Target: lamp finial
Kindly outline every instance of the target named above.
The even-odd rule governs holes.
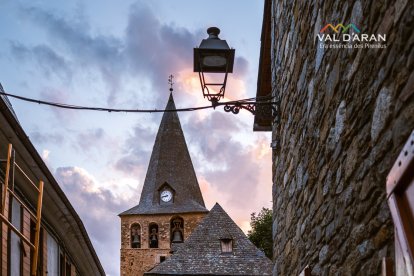
[[[207,33],[209,36],[209,38],[218,39],[218,35],[220,34],[220,29],[216,27],[210,27],[207,29]]]

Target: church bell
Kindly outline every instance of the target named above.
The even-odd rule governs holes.
[[[172,241],[173,243],[178,242],[183,242],[183,239],[181,231],[177,230],[176,229],[173,233],[173,237]]]
[[[140,236],[139,235],[135,235],[134,234],[132,243],[137,244],[141,243],[140,242]]]
[[[135,246],[139,247],[141,243],[141,239],[139,235],[134,235],[132,239],[132,244]]]

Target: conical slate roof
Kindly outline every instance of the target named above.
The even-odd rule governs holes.
[[[147,172],[139,204],[136,206],[120,214],[121,215],[148,214],[162,214],[177,213],[200,212],[207,212],[192,163],[178,116],[175,110],[170,112],[164,112],[156,138]],[[164,185],[168,185],[174,192],[174,200],[172,204],[160,204],[159,197],[160,190]],[[171,93],[165,110],[172,110],[176,109],[172,94]]]
[[[272,275],[272,262],[265,255],[262,251],[255,247],[241,230],[222,208],[217,202],[210,212],[196,228],[184,243],[177,250],[170,258],[156,266],[151,270],[145,273],[146,276],[177,275]],[[233,253],[221,253],[221,239],[233,239]]]

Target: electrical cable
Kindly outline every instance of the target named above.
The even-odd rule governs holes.
[[[212,108],[216,106],[205,106],[185,108],[173,109],[118,109],[114,108],[94,107],[83,106],[52,102],[30,98],[8,93],[4,92],[0,92],[0,95],[2,95],[13,98],[28,102],[34,103],[51,106],[59,108],[77,110],[101,111],[110,112],[138,113],[148,113],[171,112],[178,112],[193,111]],[[259,99],[265,101],[262,103],[269,103],[269,99],[270,100],[275,97],[266,97],[250,98],[234,101],[222,102],[217,105],[222,105],[240,103],[253,103],[251,102]],[[254,102],[259,103],[261,102]]]

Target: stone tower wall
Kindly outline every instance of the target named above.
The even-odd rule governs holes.
[[[385,197],[385,184],[387,175],[414,126],[414,2],[405,0],[391,1],[358,0],[342,1],[301,1],[273,0],[271,5],[272,31],[272,93],[281,97],[281,123],[273,127],[273,188],[274,210],[273,234],[274,238],[274,275],[297,275],[309,264],[313,275],[379,275],[381,258],[394,256],[393,227]],[[319,47],[317,37],[323,27],[329,23],[334,25],[354,23],[362,32],[386,34],[386,48],[380,49],[326,49]]]
[[[184,219],[184,241],[191,234],[194,229],[204,217],[206,213],[187,213],[189,214],[159,215],[135,215],[121,216],[121,276],[140,276],[160,262],[160,256],[169,256],[171,251],[170,242],[170,220],[177,215]],[[130,233],[131,225],[138,222],[141,227],[141,248],[131,248],[130,239],[131,241]],[[159,241],[158,248],[149,248],[149,223],[156,223],[158,226]]]

